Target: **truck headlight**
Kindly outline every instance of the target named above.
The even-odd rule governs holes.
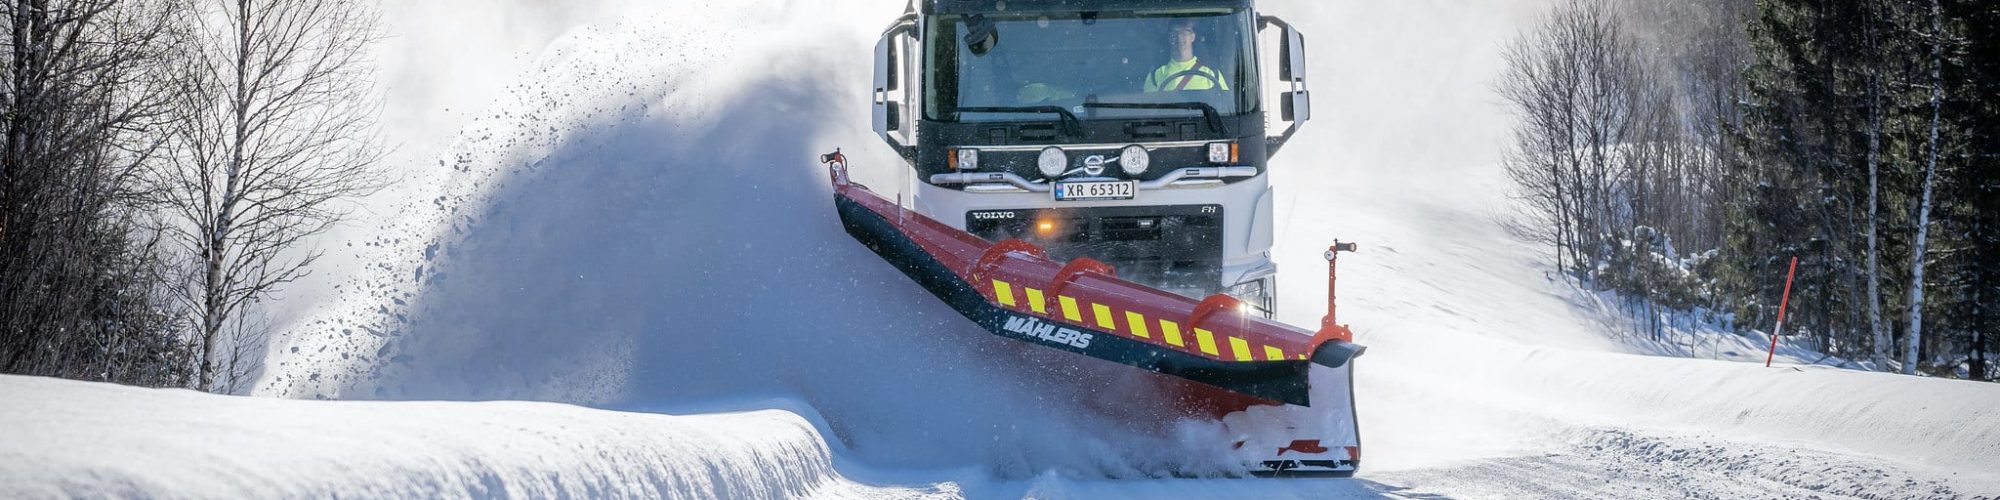
[[[975,149],[959,149],[953,151],[955,156],[954,165],[956,170],[974,170],[978,169],[979,163],[979,151]]]
[[[1275,305],[1275,276],[1267,276],[1242,282],[1232,286],[1225,290],[1226,294],[1239,299],[1246,310],[1240,312],[1247,314],[1260,316],[1268,319],[1273,317]]]
[[[1144,147],[1137,145],[1131,145],[1121,150],[1120,165],[1125,173],[1131,176],[1136,176],[1142,174],[1149,168],[1150,156],[1148,152]]]
[[[1065,152],[1056,146],[1043,149],[1038,158],[1038,169],[1045,177],[1053,179],[1062,175],[1067,169],[1069,161]]]
[[[1238,162],[1239,152],[1237,144],[1232,142],[1226,143],[1212,143],[1208,145],[1207,155],[1209,163],[1220,164],[1232,164]]]

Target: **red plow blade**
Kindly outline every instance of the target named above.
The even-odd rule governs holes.
[[[837,174],[834,188],[837,209],[847,232],[960,313],[994,334],[1173,376],[1273,402],[1310,407],[1306,372],[1309,364],[1339,368],[1364,349],[1349,342],[1344,327],[1312,332],[1248,314],[1232,296],[1216,295],[1198,301],[1117,278],[1111,267],[1083,257],[1066,263],[1050,260],[1039,247],[1017,240],[990,242],[911,211]]]
[[[1258,401],[1268,405],[1223,404],[1217,412],[1230,427],[1257,427],[1260,431],[1244,432],[1243,441],[1276,443],[1267,449],[1236,443],[1249,460],[1283,472],[1311,461],[1330,471],[1351,473],[1358,458],[1358,432],[1354,430],[1349,361],[1363,352],[1346,328],[1329,321],[1316,333],[1252,315],[1233,297],[1218,294],[1199,301],[1118,278],[1110,266],[1084,257],[1063,263],[1049,259],[1041,248],[1018,240],[988,241],[905,208],[846,178],[844,158],[835,153],[823,158],[832,168],[836,209],[848,233],[969,320],[996,335],[1171,376],[1231,393],[1210,398],[1219,401]],[[1332,457],[1313,461],[1310,454]],[[1332,448],[1319,444],[1322,434]]]

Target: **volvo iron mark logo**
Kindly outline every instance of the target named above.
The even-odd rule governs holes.
[[[1105,155],[1092,155],[1083,159],[1084,169],[1085,173],[1092,176],[1102,175],[1106,165],[1117,161],[1117,158],[1109,158]]]

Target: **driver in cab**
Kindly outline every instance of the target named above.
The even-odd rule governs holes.
[[[1175,20],[1168,35],[1174,51],[1172,60],[1156,69],[1146,77],[1143,90],[1147,93],[1169,91],[1205,90],[1230,90],[1221,73],[1199,62],[1194,53],[1194,45],[1199,39],[1192,19]]]

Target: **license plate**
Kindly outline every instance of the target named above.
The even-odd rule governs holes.
[[[1053,191],[1055,199],[1059,201],[1098,200],[1119,200],[1134,199],[1136,191],[1136,182],[1130,181],[1090,181],[1086,182],[1060,182],[1055,185]]]

